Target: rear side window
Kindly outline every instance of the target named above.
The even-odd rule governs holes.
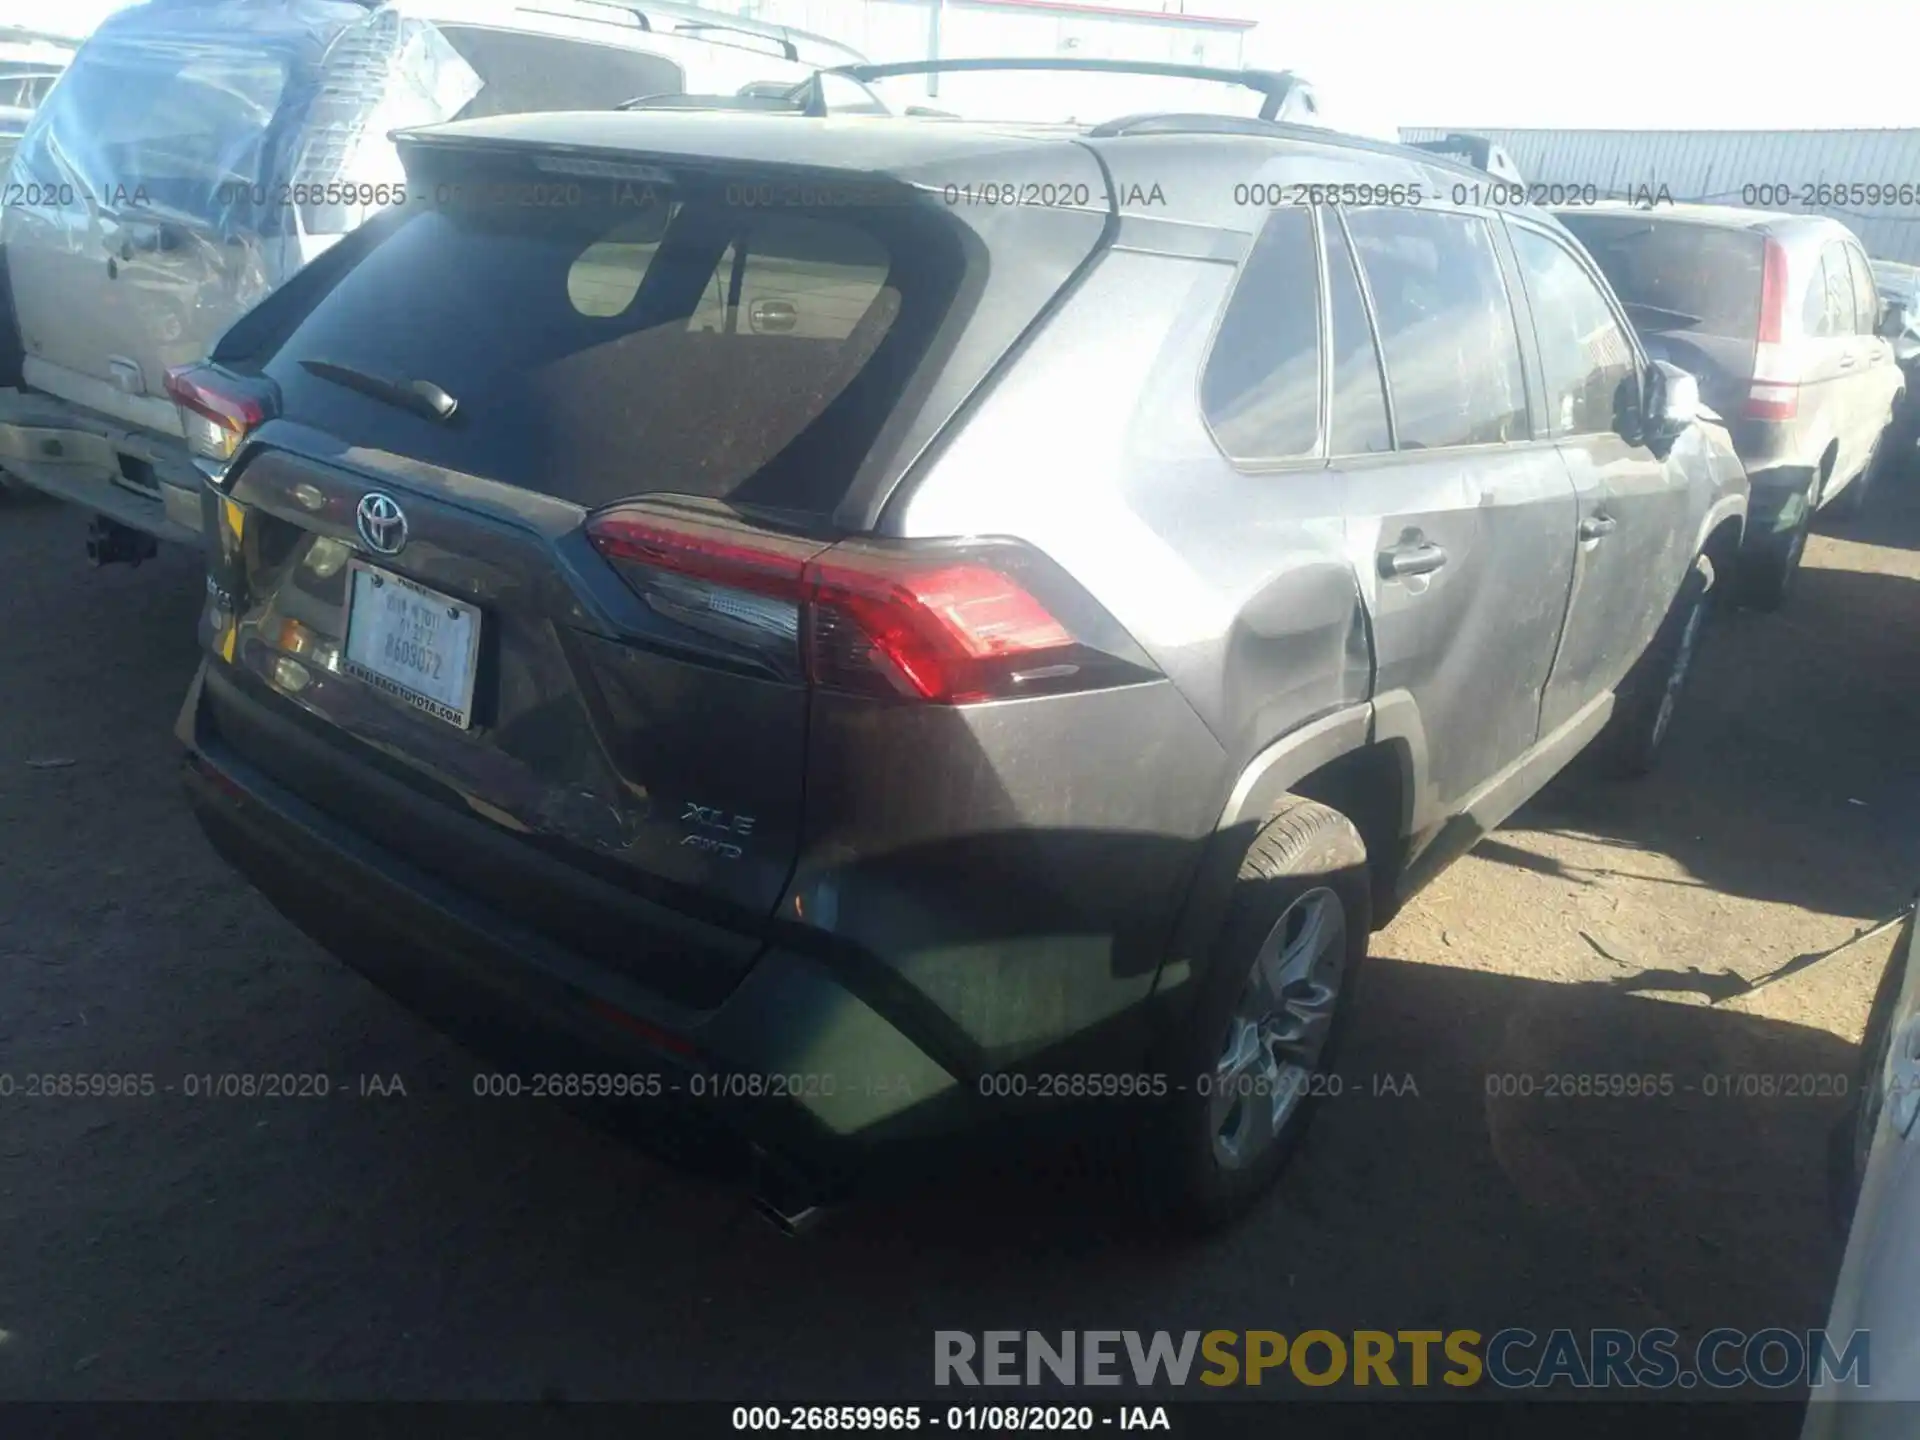
[[[612,108],[627,100],[665,93],[683,93],[685,86],[681,67],[664,57],[630,49],[562,37],[441,22],[437,28],[479,75],[484,86],[456,118],[466,119],[522,112]]]
[[[1330,428],[1330,450],[1334,456],[1389,452],[1392,448],[1381,364],[1354,267],[1353,257],[1338,215],[1328,211],[1323,222],[1327,242],[1334,372]]]
[[[947,219],[898,207],[799,214],[730,207],[718,195],[664,200],[640,208],[585,203],[576,206],[425,208],[403,222],[313,305],[265,368],[282,389],[285,414],[349,440],[594,507],[643,492],[694,494],[768,509],[831,514],[952,300],[964,263]],[[299,361],[322,360],[391,382],[431,381],[457,400],[455,417],[442,423],[309,372]]]
[[[1871,333],[1877,329],[1880,316],[1881,307],[1875,284],[1864,254],[1849,244],[1844,247],[1851,269],[1857,329],[1860,333]]]
[[[1855,334],[1855,307],[1852,279],[1844,248],[1835,242],[1824,248],[1803,300],[1802,327],[1805,334],[1818,338],[1842,337]]]
[[[1349,226],[1373,301],[1393,404],[1398,447],[1405,450],[1496,443],[1528,438],[1526,399],[1513,313],[1486,222],[1478,217],[1402,208],[1372,208],[1348,211]]]
[[[1751,340],[1758,335],[1765,239],[1756,232],[1678,221],[1571,211],[1558,213],[1558,218],[1585,246],[1636,324],[1644,330],[1690,331]]]
[[[1530,299],[1544,374],[1549,421],[1555,437],[1633,431],[1632,411],[1638,408],[1638,369],[1630,342],[1604,298],[1580,264],[1559,243],[1531,229],[1516,225],[1509,228]]]
[[[1312,213],[1303,207],[1278,210],[1262,231],[1244,265],[1217,333],[1201,385],[1202,408],[1219,444],[1233,458],[1250,463],[1311,455],[1317,447],[1320,391],[1319,288]]]

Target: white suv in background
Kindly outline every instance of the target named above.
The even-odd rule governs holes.
[[[159,538],[198,543],[201,470],[189,455],[167,372],[203,358],[219,335],[308,262],[383,209],[411,201],[389,132],[412,125],[530,111],[609,109],[646,96],[787,90],[859,54],[823,38],[682,5],[604,0],[291,0],[266,7],[249,0],[151,0],[109,17],[80,49],[63,81],[25,130],[10,177],[22,203],[6,208],[0,231],[14,320],[0,335],[0,471],[99,515],[88,548],[98,563],[145,559]]]

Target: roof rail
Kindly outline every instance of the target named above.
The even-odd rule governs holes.
[[[666,92],[660,94],[638,97],[620,103],[615,109],[622,111],[695,110],[785,114],[803,116],[810,113],[804,101],[792,95],[752,94],[721,95]]]
[[[947,73],[1026,71],[1129,74],[1210,81],[1252,89],[1264,96],[1259,118],[1273,121],[1293,102],[1295,108],[1313,113],[1312,87],[1294,72],[1223,68],[1173,63],[1108,59],[1045,57],[1011,57],[1003,58],[970,58],[852,64],[835,67],[838,73],[865,83],[896,76]]]
[[[864,63],[865,57],[857,49],[818,33],[730,14],[672,0],[575,0],[622,12],[633,18],[642,29],[653,33],[682,35],[716,44],[734,44],[738,48],[752,48],[717,37],[726,34],[769,42],[783,59],[802,63],[821,64]]]

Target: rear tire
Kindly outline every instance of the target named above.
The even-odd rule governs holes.
[[[1157,1217],[1190,1232],[1214,1231],[1244,1214],[1275,1182],[1304,1135],[1317,1099],[1338,1092],[1329,1071],[1370,936],[1371,892],[1364,841],[1347,817],[1315,801],[1288,795],[1270,817],[1245,856],[1210,965],[1180,1034],[1170,1048],[1168,1101],[1148,1125],[1140,1158],[1146,1196]]]
[[[1662,754],[1715,597],[1716,572],[1709,556],[1700,554],[1695,562],[1654,638],[1619,689],[1615,710],[1600,738],[1597,748],[1610,772],[1619,778],[1639,778],[1654,770]]]

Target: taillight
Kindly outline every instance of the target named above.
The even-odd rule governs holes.
[[[1793,372],[1782,344],[1788,289],[1788,259],[1783,245],[1769,238],[1764,243],[1760,310],[1753,377],[1744,412],[1749,418],[1774,421],[1792,420],[1797,414],[1798,378]]]
[[[682,645],[718,658],[751,662],[775,675],[840,692],[942,704],[957,704],[1103,687],[1145,679],[1157,673],[1132,639],[1060,569],[1031,548],[1013,541],[811,541],[748,528],[737,521],[667,515],[639,503],[604,512],[589,522],[588,535],[659,619],[683,628]]]
[[[209,364],[175,367],[167,372],[165,387],[180,414],[189,450],[196,456],[223,465],[232,458],[249,433],[271,415],[274,407],[270,391]]]
[[[1783,338],[1784,317],[1788,287],[1788,266],[1786,250],[1778,241],[1768,239],[1764,241],[1761,298],[1761,308],[1757,338],[1762,343],[1779,343]]]

